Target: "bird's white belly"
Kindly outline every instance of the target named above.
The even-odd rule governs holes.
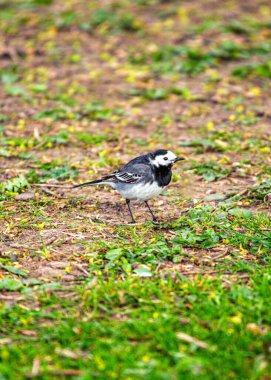
[[[145,201],[150,199],[158,195],[163,191],[165,187],[160,187],[154,182],[151,184],[135,184],[126,186],[122,188],[117,189],[122,196],[127,199],[132,200],[140,200]]]

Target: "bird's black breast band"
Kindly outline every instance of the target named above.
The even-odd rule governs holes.
[[[171,165],[169,168],[169,166],[165,167],[166,166],[160,166],[159,168],[155,167],[153,168],[154,172],[154,180],[157,181],[158,185],[161,187],[167,186],[170,183],[172,175],[171,169]]]

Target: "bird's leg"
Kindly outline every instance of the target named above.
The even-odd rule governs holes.
[[[128,207],[128,209],[132,219],[131,223],[134,223],[132,224],[136,223],[131,210],[130,204],[130,200],[128,199],[126,199],[126,203]]]
[[[154,222],[157,222],[157,219],[154,214],[149,205],[147,201],[145,201],[145,203],[152,216]]]

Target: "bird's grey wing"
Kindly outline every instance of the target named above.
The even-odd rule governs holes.
[[[143,179],[147,182],[152,180],[152,174],[151,169],[148,165],[142,164],[133,164],[131,165],[126,165],[115,172],[113,174],[118,181],[125,183],[137,183],[141,181]]]

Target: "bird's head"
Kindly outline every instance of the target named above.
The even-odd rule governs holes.
[[[156,167],[172,167],[174,163],[185,159],[182,157],[178,157],[172,152],[168,150],[160,149],[149,154],[149,156],[151,164],[155,166]]]

